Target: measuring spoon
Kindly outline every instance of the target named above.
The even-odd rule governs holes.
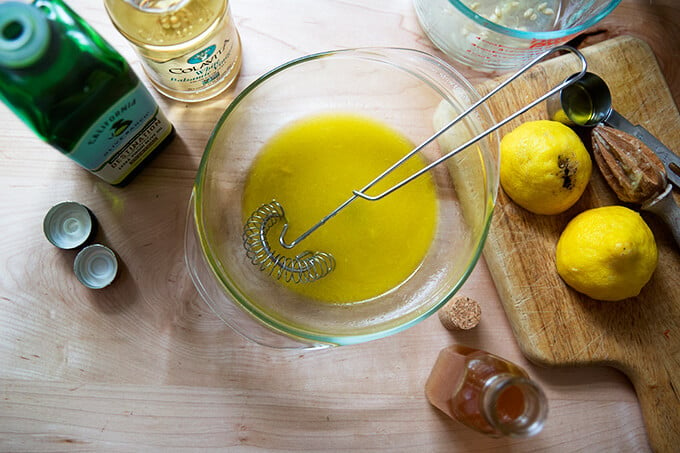
[[[612,108],[611,92],[603,79],[592,73],[586,72],[581,78],[570,85],[562,89],[560,93],[548,99],[547,105],[549,117],[566,124],[593,127],[599,124],[604,124],[627,133],[636,137],[644,143],[660,158],[664,165],[667,180],[680,189],[680,159],[662,143],[642,126],[634,125]],[[665,191],[657,197],[642,204],[641,209],[655,213],[661,217],[671,229],[676,242],[680,247],[680,209],[674,201],[670,183]]]

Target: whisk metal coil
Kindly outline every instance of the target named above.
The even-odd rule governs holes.
[[[335,268],[335,260],[332,255],[324,252],[305,251],[293,257],[287,257],[273,250],[267,238],[267,234],[272,227],[281,221],[284,221],[284,235],[287,228],[283,207],[276,200],[262,205],[251,214],[244,226],[243,241],[248,259],[262,271],[277,279],[282,279],[288,282],[301,283],[309,283],[324,277]]]

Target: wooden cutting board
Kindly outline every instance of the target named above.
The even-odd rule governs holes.
[[[641,213],[655,234],[659,251],[659,264],[652,279],[637,297],[618,302],[597,302],[572,290],[557,276],[554,260],[555,245],[561,232],[571,218],[585,209],[605,205],[620,204],[595,167],[591,183],[579,203],[565,213],[557,216],[538,216],[518,207],[500,190],[485,251],[485,257],[515,335],[524,354],[533,362],[547,366],[572,366],[607,365],[619,369],[630,378],[638,395],[652,448],[657,451],[678,451],[680,442],[680,251],[666,226],[651,214]],[[680,152],[680,116],[652,52],[645,43],[635,38],[624,36],[584,49],[590,71],[602,76],[611,88],[614,108],[633,123],[643,125],[671,149]],[[554,84],[574,71],[573,57],[567,55],[543,63],[525,77],[515,82],[490,106],[496,118],[502,118],[550,89]],[[548,118],[544,102],[501,130],[501,136],[524,121]],[[496,81],[478,88],[484,92],[497,85]]]

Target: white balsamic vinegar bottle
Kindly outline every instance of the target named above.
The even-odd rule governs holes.
[[[229,10],[228,0],[104,0],[107,11],[113,23],[120,32],[133,46],[140,57],[147,76],[158,91],[171,98],[188,102],[196,102],[211,98],[222,92],[232,84],[238,75],[241,64],[241,49],[239,36]]]

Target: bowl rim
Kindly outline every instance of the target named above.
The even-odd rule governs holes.
[[[604,10],[597,14],[581,25],[559,30],[545,31],[525,31],[514,29],[500,25],[487,19],[473,11],[461,0],[448,0],[448,2],[460,12],[473,21],[490,29],[498,33],[511,37],[529,40],[535,40],[539,41],[566,38],[579,33],[589,28],[599,22],[611,13],[619,4],[621,0],[611,0]]]
[[[219,130],[230,115],[243,100],[250,93],[270,78],[288,69],[303,63],[335,55],[355,54],[364,57],[377,56],[384,61],[386,52],[405,52],[430,60],[455,75],[456,81],[469,93],[481,98],[481,96],[468,80],[452,66],[441,59],[421,50],[402,47],[356,47],[314,53],[293,59],[274,68],[260,76],[243,89],[227,107],[215,125],[207,143],[197,172],[190,202],[193,209],[193,223],[199,246],[208,267],[221,287],[226,292],[225,296],[231,298],[244,311],[265,328],[299,341],[330,345],[351,345],[387,337],[412,327],[430,316],[452,298],[468,279],[475,267],[482,253],[489,231],[499,185],[497,174],[490,192],[488,183],[484,190],[491,193],[486,196],[485,214],[478,241],[470,255],[469,264],[461,274],[456,284],[450,288],[442,299],[406,322],[370,333],[348,334],[323,334],[281,322],[241,297],[240,292],[233,290],[223,276],[216,272],[219,266],[205,239],[206,233],[204,228],[202,206],[197,200],[202,198],[203,182],[211,150],[215,144]],[[487,106],[483,105],[490,120],[495,123],[495,118]],[[221,319],[217,309],[207,299],[206,302]],[[247,333],[239,332],[247,337]]]

